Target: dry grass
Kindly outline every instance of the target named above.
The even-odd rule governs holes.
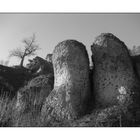
[[[41,125],[40,120],[40,115],[41,111],[40,106],[36,105],[31,105],[29,109],[24,111],[24,112],[17,110],[16,106],[16,102],[17,100],[15,96],[12,100],[10,97],[6,96],[0,96],[0,127],[4,127],[19,126],[39,126]],[[4,95],[4,94],[5,93],[1,94]]]
[[[14,108],[13,108],[15,104],[15,100],[17,100],[15,98],[11,99],[7,96],[0,96],[0,124],[1,128],[3,125],[5,127],[12,126],[12,124],[13,120],[12,122],[14,112]]]
[[[43,102],[41,105],[39,105],[34,103],[34,104],[29,105],[27,109],[20,111],[16,108],[16,103],[17,99],[16,97],[12,99],[10,97],[6,96],[0,96],[0,126],[3,127],[42,127],[40,126],[47,127],[70,127],[68,126],[74,127],[78,127],[76,126],[82,127],[86,127],[84,126],[91,127],[103,127],[108,126],[106,127],[118,126],[116,127],[125,126],[140,126],[140,122],[136,122],[139,123],[139,124],[132,124],[132,125],[127,122],[126,121],[125,117],[120,118],[120,112],[118,108],[119,107],[114,107],[108,108],[101,110],[94,110],[94,112],[83,117],[75,121],[69,122],[60,122],[55,119],[56,118],[51,118],[51,119],[44,122],[41,118],[41,111]],[[130,114],[127,114],[127,118],[128,116]]]

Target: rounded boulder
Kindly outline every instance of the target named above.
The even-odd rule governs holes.
[[[90,97],[90,92],[89,71],[89,61],[87,52],[85,46],[81,43],[75,40],[65,40],[57,45],[54,50],[53,53],[52,59],[54,71],[54,79],[55,77],[54,84],[54,88],[46,100],[44,107],[43,105],[42,113],[43,119],[55,118],[58,120],[69,120],[74,119],[86,113],[88,101]]]
[[[91,47],[92,53],[92,59],[94,64],[93,81],[93,87],[94,89],[96,106],[99,107],[105,107],[115,105],[122,105],[122,107],[139,108],[140,93],[139,82],[135,72],[131,58],[129,54],[129,52],[125,44],[118,38],[112,34],[110,33],[103,33],[97,37]]]

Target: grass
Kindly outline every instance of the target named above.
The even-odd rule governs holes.
[[[20,111],[16,108],[17,98],[15,97],[11,99],[10,97],[6,96],[1,96],[5,94],[4,92],[2,95],[1,93],[0,100],[0,127],[4,127],[19,126],[39,126],[41,125],[40,121],[40,117],[41,109],[39,110],[40,107],[37,105],[31,105],[29,109],[28,110]]]
[[[70,127],[68,126],[74,127],[78,127],[76,126],[83,127],[109,127],[136,126],[140,126],[139,124],[129,124],[129,122],[126,122],[125,117],[124,115],[120,113],[120,111],[119,107],[115,106],[103,109],[97,109],[93,110],[93,112],[84,116],[85,117],[79,118],[80,119],[74,121],[60,122],[54,118],[49,118],[51,119],[46,121],[42,121],[41,112],[41,111],[43,104],[38,104],[36,101],[36,97],[34,98],[34,102],[32,97],[30,97],[30,100],[33,102],[27,106],[29,107],[20,110],[16,107],[17,99],[17,97],[11,98],[7,96],[1,96],[5,94],[3,92],[0,97],[0,127],[45,127]],[[28,101],[29,103],[29,98]],[[127,116],[128,118],[128,113]]]
[[[5,127],[12,126],[13,120],[12,122],[14,112],[15,100],[16,102],[15,98],[11,99],[9,98],[11,97],[6,96],[2,96],[1,94],[0,99],[0,126],[3,127],[1,126]]]

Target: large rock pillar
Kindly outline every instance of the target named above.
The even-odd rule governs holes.
[[[54,84],[54,88],[46,100],[46,102],[42,110],[42,114],[44,118],[49,117],[54,117],[59,120],[67,120],[74,119],[84,114],[87,110],[88,99],[89,99],[90,93],[89,72],[89,61],[87,52],[85,46],[81,43],[75,40],[67,40],[58,44],[54,49],[52,58],[53,64],[55,81]]]
[[[140,93],[138,80],[136,76],[128,50],[125,44],[112,34],[108,33],[104,33],[106,34],[102,34],[96,38],[92,46],[91,45],[93,64],[94,62],[94,73],[93,80],[96,106],[105,107],[115,105],[121,105],[124,107],[128,107],[126,106],[133,107],[138,107],[139,105],[140,99],[139,97]]]

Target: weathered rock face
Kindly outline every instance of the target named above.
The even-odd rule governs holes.
[[[58,44],[55,48],[53,52],[53,58],[52,56],[54,71],[54,75],[55,79],[54,88],[46,100],[45,105],[43,106],[42,113],[42,118],[48,120],[49,116],[51,118],[55,117],[56,119],[61,120],[74,119],[82,115],[86,112],[88,99],[90,95],[89,71],[89,61],[88,57],[87,52],[84,45],[81,43],[77,41],[73,40],[67,40]]]
[[[64,123],[61,125],[65,126],[80,127],[120,127],[124,126],[122,127],[134,126],[138,126],[138,125],[133,119],[132,117],[131,119],[131,114],[128,114],[130,113],[123,111],[125,110],[120,110],[120,107],[118,106],[113,106],[109,107],[95,110],[91,113],[86,115],[79,119],[69,122]],[[58,126],[62,126],[60,125],[58,124]]]
[[[48,74],[50,75],[45,76],[47,75],[41,75],[35,78],[28,82],[27,86],[26,86],[22,88],[18,91],[16,107],[18,111],[23,111],[21,112],[30,111],[31,108],[32,110],[34,106],[39,107],[39,109],[41,108],[47,96],[49,95],[53,88],[54,82],[54,78],[52,74]]]
[[[102,34],[95,39],[94,43],[91,47],[92,53],[93,53],[92,57],[94,65],[94,71],[93,80],[94,88],[94,92],[96,95],[96,105],[105,107],[107,106],[118,105],[120,104],[124,106],[129,106],[130,108],[135,106],[137,108],[139,105],[139,101],[140,97],[139,92],[139,84],[136,76],[134,70],[131,59],[129,55],[129,53],[125,44],[116,37],[113,35],[109,33],[105,34]]]
[[[36,56],[33,60],[29,60],[30,62],[31,63],[27,64],[27,68],[31,70],[31,72],[35,75],[46,74],[53,73],[53,67],[51,62],[49,62],[42,58],[37,56],[37,58]]]

